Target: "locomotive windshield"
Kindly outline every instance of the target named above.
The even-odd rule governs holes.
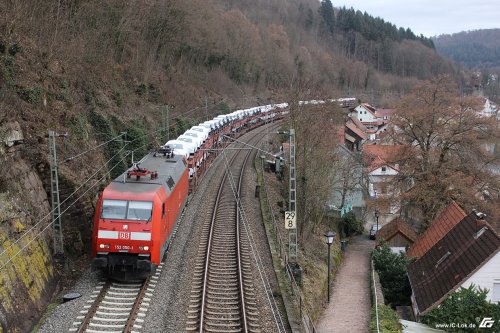
[[[147,221],[151,219],[152,213],[152,202],[136,201],[114,200],[103,200],[103,204],[102,209],[101,218],[106,219],[134,220],[139,221]]]

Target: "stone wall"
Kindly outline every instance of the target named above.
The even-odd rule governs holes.
[[[34,226],[41,218],[50,212],[46,192],[40,178],[29,162],[23,159],[21,154],[22,142],[16,141],[14,145],[9,142],[0,142],[3,148],[0,152],[0,332],[29,332],[45,310],[47,303],[51,300],[57,285],[58,275],[54,268],[49,246],[51,239],[50,217],[38,226]],[[47,227],[46,232],[41,230]]]

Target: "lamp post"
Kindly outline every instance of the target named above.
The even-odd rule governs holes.
[[[328,303],[330,303],[330,248],[332,243],[333,243],[335,235],[335,233],[331,231],[329,231],[324,235],[326,238],[326,242],[328,246]]]
[[[375,215],[377,228],[376,229],[376,233],[378,233],[379,227],[379,219],[380,213],[378,209],[375,209],[375,213],[374,213]],[[376,239],[376,235],[375,233],[375,237]]]

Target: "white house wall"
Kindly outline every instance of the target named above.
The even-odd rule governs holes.
[[[497,252],[495,256],[492,258],[477,271],[468,279],[460,287],[468,288],[472,284],[479,286],[484,289],[485,288],[489,290],[487,297],[488,301],[491,301],[493,296],[493,283],[500,283],[500,252]]]
[[[355,108],[355,109],[358,120],[359,120],[362,122],[371,122],[377,119],[371,112],[361,105]]]
[[[398,174],[398,172],[392,168],[388,166],[386,166],[386,170],[384,171],[382,171],[382,167],[380,167],[376,169],[369,173],[370,176],[394,176]]]

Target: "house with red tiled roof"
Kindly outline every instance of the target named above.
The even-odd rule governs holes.
[[[389,199],[394,196],[394,181],[399,172],[399,165],[393,162],[397,156],[403,152],[405,146],[397,145],[365,145],[363,149],[365,167],[365,171],[368,176],[368,194],[373,199]],[[391,199],[391,206],[386,210],[381,212],[384,216],[386,220],[391,220],[393,215],[399,210],[399,203]]]
[[[406,222],[400,218],[396,218],[387,224],[382,227],[376,234],[376,242],[378,246],[382,241],[386,242],[393,252],[397,253],[406,251],[406,249],[414,243],[417,237],[415,230]]]
[[[363,124],[362,124],[357,120],[349,118],[345,123],[344,134],[344,143],[347,148],[352,151],[361,151],[362,145],[367,139],[366,129]]]
[[[454,226],[439,240],[434,244],[417,260],[408,266],[408,275],[412,291],[412,306],[415,316],[419,318],[438,306],[452,293],[456,291],[461,287],[467,288],[473,284],[484,289],[488,289],[487,300],[491,302],[500,302],[500,237],[483,217],[483,215],[472,212]]]
[[[448,206],[437,215],[437,216],[427,229],[417,239],[407,252],[407,256],[420,258],[442,238],[467,215],[453,199]]]
[[[352,118],[356,118],[367,128],[368,132],[367,132],[369,140],[375,141],[378,134],[387,130],[387,126],[391,118],[395,111],[394,109],[390,109],[376,108],[367,103],[363,103],[354,108],[352,113],[350,114]]]

